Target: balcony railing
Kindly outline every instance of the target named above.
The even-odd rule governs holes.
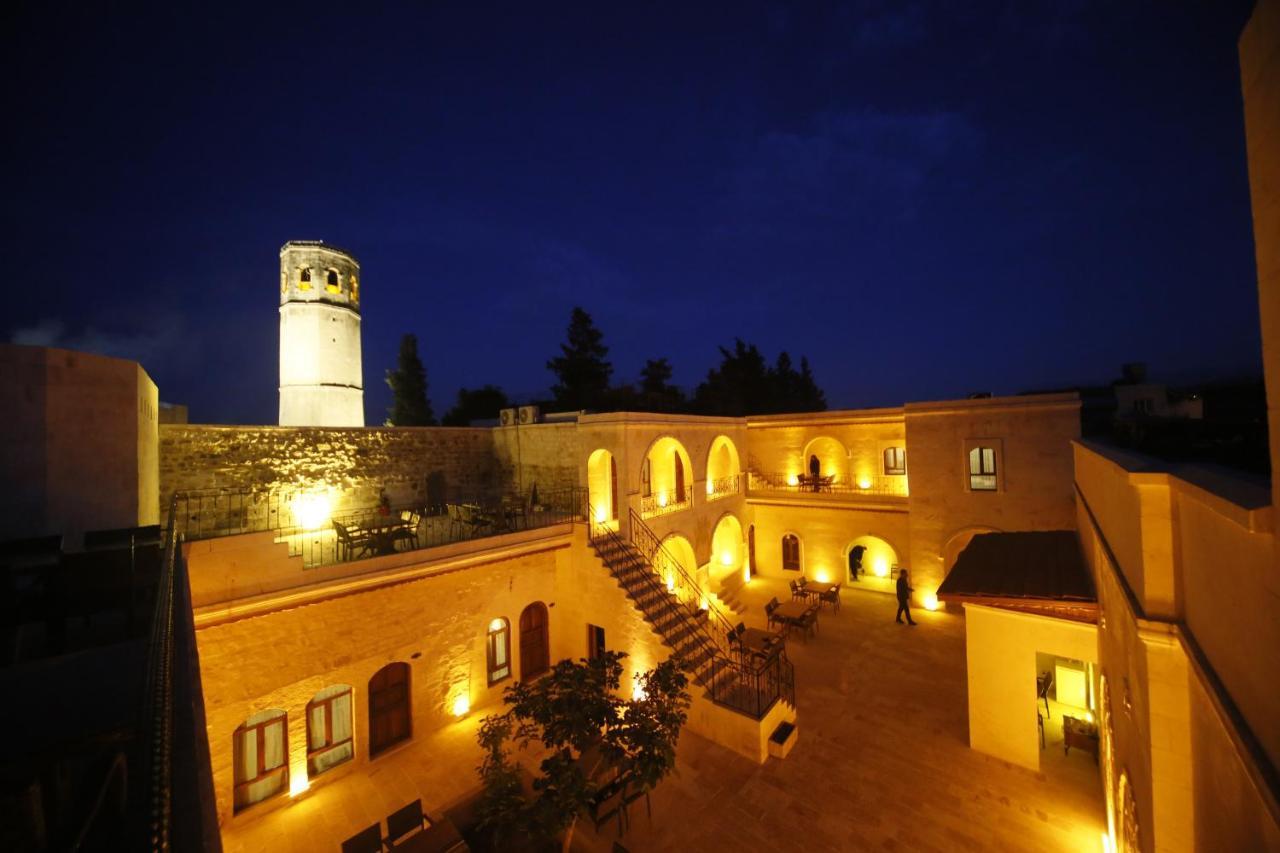
[[[641,517],[646,519],[660,516],[687,509],[692,506],[692,488],[685,488],[682,493],[674,490],[655,492],[641,498]]]
[[[707,480],[706,492],[708,502],[737,494],[740,489],[740,473],[729,476]]]
[[[877,476],[860,478],[856,480],[845,479],[842,475],[822,475],[815,477],[805,474],[764,473],[751,471],[749,475],[749,490],[753,492],[795,494],[826,494],[846,496],[878,496],[905,497],[909,494],[907,476]]]
[[[176,527],[188,541],[251,533],[271,533],[289,548],[289,555],[302,557],[304,567],[309,568],[401,552],[427,549],[464,541],[585,519],[586,491],[576,488],[542,491],[536,499],[507,495],[492,495],[450,501],[434,506],[364,504],[355,506],[340,498],[334,501],[342,510],[327,505],[307,505],[304,493],[232,490],[180,493],[174,496]]]

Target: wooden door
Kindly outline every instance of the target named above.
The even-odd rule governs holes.
[[[527,681],[549,670],[549,649],[548,614],[546,606],[540,602],[535,602],[524,609],[520,619],[521,680]]]
[[[398,662],[383,667],[369,681],[369,737],[371,757],[397,743],[410,737],[411,732],[409,664]]]
[[[754,576],[754,570],[756,561],[755,538],[755,533],[753,524],[748,527],[748,553],[747,578]]]
[[[685,471],[679,451],[673,451],[674,459],[675,487],[675,503],[683,503],[685,499]]]

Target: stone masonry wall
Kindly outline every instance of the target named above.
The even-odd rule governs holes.
[[[174,491],[225,489],[288,493],[326,488],[342,495],[346,506],[365,507],[375,505],[383,488],[394,504],[425,504],[490,494],[505,488],[510,477],[495,457],[491,430],[466,428],[326,428],[253,426],[165,425],[160,426],[160,496],[162,516]]]

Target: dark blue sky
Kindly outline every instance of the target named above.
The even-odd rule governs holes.
[[[169,401],[189,403],[193,421],[272,423],[276,419],[278,248],[288,238],[320,238],[354,250],[362,264],[366,406],[370,423],[381,422],[389,397],[382,379],[404,331],[418,334],[438,415],[450,406],[458,386],[492,382],[525,397],[543,392],[573,304],[582,304],[603,328],[618,378],[634,378],[646,357],[671,358],[677,383],[695,386],[734,337],[808,357],[834,408],[1109,380],[1124,360],[1147,360],[1154,378],[1178,381],[1258,372],[1260,343],[1236,50],[1249,2],[1037,3],[623,4],[344,4],[344,8],[206,5],[199,14],[163,6],[146,13],[100,4],[26,3],[3,24],[6,131],[4,339],[79,347],[141,360]]]

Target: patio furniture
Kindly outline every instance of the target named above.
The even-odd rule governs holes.
[[[767,618],[767,623],[771,628],[775,622],[782,623],[781,617],[776,616],[777,610],[780,606],[777,598],[773,597],[765,606]]]
[[[401,513],[402,524],[394,528],[392,532],[393,544],[404,542],[411,543],[410,550],[417,549],[419,545],[418,532],[422,516],[418,512],[407,510]]]
[[[361,531],[354,534],[343,524],[335,520],[333,524],[337,537],[339,560],[351,559],[353,555],[360,556],[373,550],[374,543],[371,537]]]
[[[343,853],[381,853],[383,847],[379,824],[375,823],[343,841],[341,848]]]
[[[737,641],[740,651],[745,655],[766,660],[770,659],[778,654],[784,647],[784,640],[780,634],[759,629],[747,628],[738,637]]]
[[[1045,707],[1045,716],[1051,719],[1051,715],[1048,703],[1048,694],[1053,682],[1053,675],[1051,671],[1047,671],[1037,676],[1037,700],[1043,700]]]
[[[406,837],[403,841],[391,848],[398,853],[458,853],[471,850],[452,821],[444,815],[437,817],[432,816],[430,825],[422,831]]]
[[[626,816],[624,797],[626,784],[624,780],[618,779],[601,787],[591,799],[589,807],[589,814],[594,826],[598,830],[600,826],[611,819],[616,818],[619,838],[623,835]]]
[[[777,605],[772,614],[772,618],[782,623],[788,630],[792,627],[796,627],[811,631],[816,631],[817,608],[800,601],[793,601]],[[813,625],[807,625],[804,619],[812,613]]]
[[[387,819],[388,835],[385,841],[388,846],[393,847],[402,839],[411,833],[419,831],[430,825],[422,811],[421,800],[417,799],[411,802],[389,815]]]
[[[813,606],[801,617],[797,620],[795,624],[802,632],[802,637],[806,637],[810,635],[816,635],[818,626],[818,614],[817,607]]]
[[[624,783],[623,792],[623,806],[628,825],[630,824],[629,809],[630,804],[643,797],[646,802],[647,817],[652,821],[652,812],[648,786],[640,784],[628,778]]]

